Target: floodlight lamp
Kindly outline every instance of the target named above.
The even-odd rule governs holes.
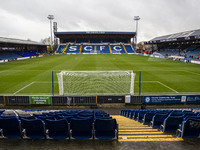
[[[52,15],[48,15],[48,17],[47,18],[51,20],[55,19],[54,18],[54,16]]]
[[[138,16],[134,16],[134,20],[136,21],[140,20],[140,17]]]

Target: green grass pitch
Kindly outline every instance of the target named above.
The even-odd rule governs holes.
[[[174,62],[171,60],[161,59],[148,57],[136,55],[105,55],[57,55],[44,57],[25,60],[11,62],[5,63],[0,64],[0,95],[52,95],[52,86],[51,82],[52,78],[52,72],[57,73],[61,71],[61,70],[78,71],[84,70],[89,71],[93,71],[98,70],[102,71],[107,70],[132,70],[136,74],[134,86],[134,92],[137,96],[139,91],[138,85],[139,75],[140,70],[142,74],[142,87],[141,91],[143,95],[160,94],[200,94],[200,65],[180,62]],[[55,95],[59,94],[57,79],[56,75],[54,75],[55,87]]]

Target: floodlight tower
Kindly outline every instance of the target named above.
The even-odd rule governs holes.
[[[136,21],[136,30],[135,43],[135,47],[137,51],[137,41],[138,27],[138,22],[141,18],[138,16],[134,16],[134,21]]]
[[[52,47],[52,40],[53,42],[52,37],[52,21],[54,18],[54,16],[52,15],[48,15],[48,17],[47,17],[50,21],[50,33],[51,37],[50,40],[51,52],[53,50]]]

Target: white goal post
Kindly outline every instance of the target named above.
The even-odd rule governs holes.
[[[128,95],[126,94],[134,95],[134,84],[135,74],[131,71],[60,71],[62,72],[58,73],[57,74],[59,89],[59,95]]]

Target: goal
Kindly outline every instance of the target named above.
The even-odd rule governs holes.
[[[59,94],[62,95],[121,95],[121,94],[125,95],[134,94],[134,84],[135,74],[131,71],[60,71],[62,72],[58,73],[57,74],[59,89]]]

